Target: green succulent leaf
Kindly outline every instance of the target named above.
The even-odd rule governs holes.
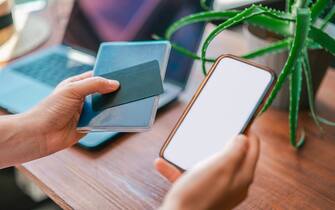
[[[322,46],[317,43],[309,38],[307,41],[308,41],[308,47],[306,48],[311,49],[323,49]]]
[[[180,53],[186,56],[195,60],[202,60],[201,57],[189,50],[175,43],[173,43],[171,44],[173,49],[174,49]],[[204,59],[206,62],[213,63],[214,63],[216,59],[214,58],[206,58]]]
[[[312,3],[313,5],[313,0],[308,0],[308,5],[309,7]]]
[[[171,43],[172,48],[183,55],[195,60],[201,60],[201,57],[186,48],[185,48],[181,46],[176,43],[170,41]],[[164,40],[164,38],[157,35],[157,34],[153,34],[155,35],[152,35],[152,38],[156,40]],[[214,58],[205,58],[206,63],[207,62],[214,63],[216,59]]]
[[[204,42],[201,52],[202,64],[202,68],[203,72],[206,76],[207,73],[206,68],[206,63],[204,59],[206,57],[206,53],[209,45],[217,35],[221,33],[224,30],[228,28],[254,16],[259,15],[265,13],[265,11],[257,6],[254,5],[246,9],[242,12],[220,24],[210,33]]]
[[[255,25],[260,27],[265,28],[270,31],[282,35],[293,35],[290,31],[289,24],[290,21],[294,21],[294,19],[290,14],[271,9],[265,7],[257,6],[257,8],[261,9],[265,12],[267,12],[267,15],[254,17],[246,21],[247,23]],[[171,39],[172,35],[178,30],[183,27],[187,25],[201,22],[212,21],[216,21],[220,20],[224,21],[237,15],[243,11],[232,10],[227,11],[210,11],[202,12],[183,17],[170,26],[167,30],[165,34],[165,39]],[[256,7],[254,5],[250,7]]]
[[[262,9],[267,12],[267,16],[269,16],[280,20],[291,21],[295,21],[295,19],[292,15],[291,13],[287,13],[282,11],[267,7],[260,5],[256,5],[261,9]]]
[[[270,31],[276,33],[280,35],[290,35],[289,25],[287,22],[273,18],[268,16],[261,15],[253,17],[246,21],[246,22],[262,28],[265,28]],[[175,31],[186,25],[198,22],[208,21],[208,18],[212,18],[216,20],[221,18],[225,18],[229,16],[234,17],[231,13],[226,13],[224,17],[220,17],[222,12],[213,12],[214,17],[209,17],[212,13],[208,12],[208,14],[200,13],[190,16],[184,17],[186,18],[181,19],[171,26],[166,34],[166,39],[172,36]],[[176,43],[172,43],[172,47],[179,52],[189,57],[198,60],[202,59],[197,54],[181,46]],[[206,62],[213,62],[216,60],[213,58],[205,58]],[[318,44],[314,43],[315,44],[310,46],[313,48],[319,48]],[[253,53],[250,53],[250,58],[258,56],[253,56]],[[155,39],[163,39],[156,35]],[[278,50],[280,51],[280,46],[278,46]]]
[[[290,12],[293,4],[294,2],[294,0],[286,0],[286,11]]]
[[[292,16],[296,17],[297,13],[297,10],[303,8],[307,8],[308,2],[308,0],[295,0],[291,7],[290,14],[291,12]]]
[[[322,127],[320,125],[319,120],[318,120],[316,111],[315,106],[314,90],[313,87],[312,74],[309,59],[307,50],[305,49],[303,53],[303,57],[302,64],[305,77],[306,81],[307,90],[309,106],[310,107],[311,115],[315,123],[319,128],[321,131],[322,129]]]
[[[275,16],[277,19],[284,20],[291,20],[291,16],[286,14],[287,13],[283,13],[264,7],[254,5],[227,20],[223,23],[217,26],[209,35],[205,41],[205,42],[202,48],[202,57],[205,58],[207,49],[211,41],[220,33],[224,30],[231,26],[241,22],[252,18],[258,16],[262,14],[266,14],[269,18],[274,18],[270,20],[274,20]],[[205,62],[203,62],[203,72],[206,74]],[[262,24],[267,23],[266,19],[263,18]]]
[[[312,40],[320,45],[326,50],[332,54],[335,55],[335,39],[331,37],[331,36],[324,32],[320,29],[317,28],[313,26],[312,25],[310,31],[309,36]]]
[[[260,15],[251,18],[245,21],[245,23],[256,26],[260,28],[262,28],[266,30],[285,37],[288,36],[293,36],[293,34],[290,27],[290,22],[286,20],[283,20],[279,19],[266,15]]]
[[[331,126],[335,126],[335,122],[333,122],[324,118],[323,118],[319,116],[318,115],[318,119],[321,123]]]
[[[302,51],[306,44],[309,30],[310,22],[310,11],[307,9],[298,9],[297,18],[296,30],[292,45],[286,62],[281,73],[280,74],[274,87],[261,112],[265,112],[270,106],[275,98],[282,87],[287,77],[292,71],[293,70]]]
[[[309,1],[307,0],[296,0],[294,4],[292,6],[293,10],[297,10],[299,8],[307,8]]]
[[[235,16],[236,15],[241,11],[237,11],[231,10],[229,11],[209,11],[193,14],[182,18],[177,21],[168,28],[165,34],[165,38],[167,39],[171,39],[172,35],[179,29],[187,25],[202,22],[220,20],[225,20]]]
[[[323,20],[323,24],[322,22],[320,29],[323,30],[324,30],[324,29],[328,24],[334,17],[335,13],[335,5],[334,5],[331,10]]]
[[[304,128],[301,133],[301,134],[300,138],[295,148],[298,149],[302,147],[305,143],[306,136]]]
[[[288,50],[291,45],[292,41],[292,38],[289,38],[282,40],[260,49],[258,49],[253,52],[243,55],[241,55],[241,57],[247,59],[251,59],[269,54],[274,53],[278,53],[283,51]],[[201,60],[201,57],[195,53],[177,44],[178,43],[171,42],[172,48],[174,49],[185,56],[195,60]],[[308,40],[308,48],[313,49],[320,49],[321,47],[317,44],[310,40]],[[205,62],[213,63],[217,60],[214,58],[207,58],[209,57],[205,58]],[[163,38],[153,34],[153,38],[157,40],[163,40]]]
[[[292,20],[284,15],[279,15],[279,12],[273,12],[273,10],[268,8],[254,5],[252,5],[252,6],[239,13],[233,17],[230,18],[224,22],[220,24],[209,34],[204,43],[202,47],[201,56],[203,58],[202,67],[203,73],[206,74],[206,64],[205,60],[207,49],[209,45],[213,40],[216,36],[224,30],[234,25],[244,21],[247,21],[254,17],[258,17],[261,15],[267,15],[267,16],[272,18],[276,17],[278,22],[279,21],[283,21],[283,20],[287,21]],[[269,21],[269,25],[275,25],[273,24],[277,21],[271,21],[271,24]],[[262,24],[266,23],[267,22],[263,19]],[[289,24],[287,24],[287,29],[289,29]],[[278,28],[276,30],[278,33]]]
[[[281,40],[277,42],[271,44],[265,47],[243,55],[240,57],[247,59],[252,59],[254,58],[263,56],[274,53],[279,53],[289,49],[292,43],[292,38],[286,38],[288,39]],[[308,48],[313,49],[320,49],[320,45],[319,45],[314,42],[310,40],[308,40]]]
[[[320,129],[321,131],[323,130],[320,124],[320,122],[327,125],[334,126],[335,126],[335,122],[328,120],[317,115],[315,107],[315,101],[313,89],[312,78],[312,74],[309,61],[308,56],[307,50],[305,50],[303,56],[303,62],[302,62],[306,80],[308,97],[310,109],[311,111],[311,115],[315,123]]]
[[[307,50],[304,50],[303,57],[303,61],[302,61],[304,73],[305,74],[307,89],[309,105],[311,111],[311,115],[315,123],[319,128],[322,132],[324,130],[320,124],[320,122],[327,125],[334,126],[335,126],[335,122],[328,120],[317,115],[317,113],[315,107],[315,101],[313,87],[312,78],[312,74],[308,56]]]
[[[292,146],[297,147],[297,140],[296,142],[297,134],[298,123],[299,107],[301,94],[302,84],[302,71],[301,60],[299,59],[293,72],[290,76],[290,98],[289,115],[290,135],[290,141]]]
[[[200,4],[201,8],[205,10],[209,10],[210,9],[208,5],[207,4],[207,0],[200,0]]]
[[[251,59],[257,57],[263,56],[272,53],[277,53],[288,49],[291,45],[292,40],[291,38],[287,38],[287,39],[282,40],[269,45],[263,48],[259,49],[255,51],[241,56],[242,57],[246,59]]]
[[[220,19],[224,20],[228,17],[233,17],[239,12],[235,12],[230,11],[226,13],[218,12],[213,12],[199,13],[194,15],[188,16],[174,23],[168,30],[165,36],[166,39],[171,39],[171,36],[179,29],[189,24],[211,20],[218,20]],[[291,34],[288,22],[281,20],[279,20],[269,16],[259,15],[261,16],[255,16],[246,21],[246,22],[259,27],[264,28],[267,30],[283,36],[290,36]],[[183,47],[177,44],[171,45],[178,51],[189,57],[199,60],[201,57]],[[216,59],[212,58],[205,58],[205,60],[210,62]]]
[[[251,59],[273,53],[278,53],[289,49],[290,45],[291,47],[292,40],[291,38],[287,38],[289,39],[282,40],[275,43],[271,44],[268,46],[254,51],[244,55],[241,55],[241,57],[247,59]],[[178,43],[171,42],[172,48],[174,49],[185,56],[195,60],[201,60],[201,57],[195,53],[177,44]],[[312,49],[320,49],[320,46],[315,44],[311,41],[309,41],[308,46]],[[213,63],[217,60],[214,58],[207,58],[209,57],[205,58],[205,62]],[[163,38],[156,35],[152,37],[157,40],[163,40]]]
[[[318,0],[312,5],[311,10],[311,14],[312,22],[314,23],[317,19],[323,12],[326,9],[330,2],[330,0]]]

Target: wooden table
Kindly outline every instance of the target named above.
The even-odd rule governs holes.
[[[57,203],[64,209],[156,209],[160,204],[170,185],[153,170],[153,161],[158,155],[159,149],[184,109],[184,104],[177,103],[160,113],[158,118],[152,130],[146,133],[125,135],[115,142],[98,151],[87,151],[77,147],[71,148],[48,157],[19,166],[19,170],[28,176]],[[308,137],[305,146],[299,151],[294,150],[289,144],[288,129],[288,120],[287,113],[274,110],[270,110],[265,114],[257,119],[251,130],[259,135],[261,139],[261,154],[256,173],[256,177],[248,198],[238,209],[335,209],[335,128],[325,126],[325,131],[322,136],[306,112],[301,115],[301,121]],[[319,112],[330,119],[335,120],[335,71],[329,71],[323,84],[318,99]]]
[[[108,145],[101,150],[95,151],[89,151],[76,147],[52,155],[17,167],[22,172],[29,177],[61,207],[67,209],[155,209],[160,205],[165,194],[171,185],[154,171],[153,162],[157,156],[161,146],[184,109],[185,104],[177,103],[160,113],[152,130],[145,133],[124,135],[117,141]],[[270,110],[262,116],[258,118],[250,130],[261,137],[261,154],[256,173],[255,181],[251,188],[248,199],[237,208],[240,209],[335,209],[335,127],[325,127],[325,132],[321,135],[307,113],[300,114],[301,122],[305,129],[308,138],[304,147],[298,151],[294,150],[289,144],[288,129],[288,117],[287,113],[274,110]],[[318,95],[318,109],[320,113],[330,119],[335,121],[335,71],[329,71]],[[51,39],[50,44],[54,42],[59,39]]]

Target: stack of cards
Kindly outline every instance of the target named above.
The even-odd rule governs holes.
[[[81,115],[78,126],[78,130],[85,132],[135,132],[144,131],[148,129],[152,126],[157,110],[159,95],[163,93],[163,82],[171,47],[169,42],[165,41],[150,41],[148,42],[123,42],[103,43],[100,47],[94,69],[94,75],[116,80],[120,81],[120,86],[119,90],[113,93],[104,95],[96,94],[87,97]]]

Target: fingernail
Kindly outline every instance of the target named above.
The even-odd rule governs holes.
[[[119,87],[120,85],[120,83],[116,80],[109,80],[110,85],[115,87]]]

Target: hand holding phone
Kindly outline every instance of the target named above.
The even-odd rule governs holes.
[[[215,155],[203,161],[195,167],[183,174],[174,166],[168,163],[164,160],[160,158],[155,161],[155,167],[160,173],[170,181],[174,183],[164,200],[163,204],[160,209],[186,210],[184,209],[200,210],[204,209],[219,210],[232,209],[245,199],[249,191],[249,187],[252,183],[259,154],[259,141],[257,137],[253,135],[248,136],[240,135],[231,140],[229,149],[224,149]]]
[[[183,170],[187,170],[192,168],[198,163],[220,151],[227,143],[231,139],[239,134],[244,133],[254,118],[270,90],[271,90],[275,77],[273,72],[264,68],[230,55],[226,55],[219,58],[210,71],[186,109],[161,150],[160,155],[165,160]]]

